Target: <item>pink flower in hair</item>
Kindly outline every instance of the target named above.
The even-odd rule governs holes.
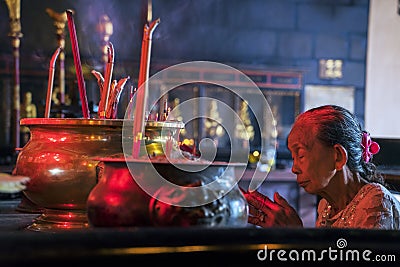
[[[369,162],[372,156],[373,155],[378,153],[380,149],[380,147],[378,143],[371,140],[370,134],[366,132],[363,132],[362,136],[362,140],[361,145],[363,149],[362,157],[365,162]]]

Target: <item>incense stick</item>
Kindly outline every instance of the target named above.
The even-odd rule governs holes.
[[[98,114],[100,118],[106,118],[107,106],[108,108],[109,103],[110,91],[111,89],[112,75],[114,63],[114,49],[113,45],[110,41],[107,46],[108,50],[108,61],[106,65],[106,68],[104,76],[104,80],[103,89],[99,106],[99,109]]]
[[[90,118],[90,116],[86,94],[86,90],[85,85],[82,69],[80,58],[78,43],[76,33],[75,26],[72,14],[72,10],[66,10],[66,12],[68,20],[68,27],[69,29],[71,42],[74,61],[76,71],[76,75],[77,79],[82,107],[83,118]]]
[[[120,97],[126,83],[130,77],[129,75],[128,77],[120,79],[118,82],[114,79],[113,84],[111,87],[108,105],[106,108],[106,118],[111,119],[116,119],[117,117],[117,110],[119,102]]]
[[[148,24],[145,24],[143,33],[139,75],[138,84],[138,89],[136,99],[136,104],[134,112],[133,139],[133,149],[132,154],[133,158],[138,158],[140,151],[140,143],[142,140],[145,128],[146,110],[148,87],[150,57],[151,53],[152,35],[155,29],[160,22],[160,18]]]
[[[45,112],[44,116],[45,118],[49,118],[50,117],[50,113],[51,99],[53,87],[54,78],[55,68],[55,64],[58,56],[62,48],[60,47],[58,47],[56,51],[54,53],[51,59],[49,66],[49,71],[48,84],[46,100]]]

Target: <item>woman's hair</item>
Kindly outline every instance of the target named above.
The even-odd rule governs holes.
[[[340,144],[346,149],[348,158],[347,165],[351,171],[360,173],[359,174],[364,178],[372,182],[377,182],[385,185],[384,180],[380,174],[376,170],[376,166],[371,162],[365,162],[362,155],[363,154],[362,139],[363,131],[358,119],[349,111],[342,107],[334,105],[326,105],[314,108],[313,108],[299,115],[296,120],[295,124],[300,125],[312,125],[313,132],[318,140],[327,145],[332,146],[336,144]]]

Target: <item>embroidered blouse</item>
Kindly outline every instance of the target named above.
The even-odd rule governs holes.
[[[363,186],[349,204],[341,211],[330,218],[330,205],[325,198],[321,200],[318,205],[318,216],[316,222],[316,227],[358,228],[394,229],[400,229],[400,203],[390,191],[380,184],[376,183],[370,183]]]

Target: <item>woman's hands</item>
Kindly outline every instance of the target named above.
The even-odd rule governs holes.
[[[281,196],[276,191],[274,194],[274,199],[273,201],[266,196],[257,191],[249,192],[242,191],[249,205],[249,216],[248,221],[249,223],[263,227],[274,227],[281,226],[302,227],[303,225],[302,221],[294,208]]]

